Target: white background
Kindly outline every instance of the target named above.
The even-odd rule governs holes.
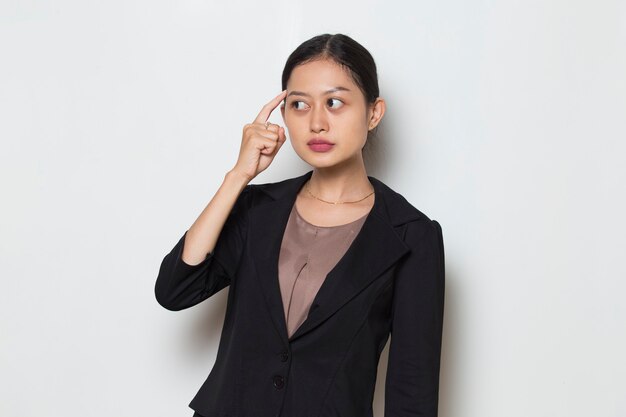
[[[237,158],[242,129],[280,89],[280,76],[288,54],[303,41],[319,33],[345,33],[362,43],[376,59],[387,112],[379,131],[379,142],[368,159],[368,174],[378,177],[443,226],[447,285],[440,400],[440,417],[626,417],[626,268],[625,255],[626,5],[619,1],[385,1],[266,1],[262,2],[160,1],[1,1],[0,7],[0,416],[191,417],[187,405],[212,368],[220,335],[228,289],[194,308],[174,313],[159,307],[152,292],[161,260],[206,205]],[[299,175],[310,169],[286,143],[272,165],[252,182],[271,182]],[[375,415],[382,417],[388,345],[381,360],[375,400]],[[283,125],[278,109],[269,120]]]

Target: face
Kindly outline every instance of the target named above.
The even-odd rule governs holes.
[[[315,167],[328,167],[341,164],[362,163],[362,149],[366,142],[368,132],[378,124],[384,112],[384,101],[380,98],[373,104],[367,104],[365,97],[351,77],[348,71],[332,60],[317,60],[295,66],[288,81],[286,102],[281,111],[294,151],[305,161]],[[316,145],[310,142],[316,140],[329,141],[330,145]]]

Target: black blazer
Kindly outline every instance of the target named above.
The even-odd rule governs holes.
[[[315,297],[307,318],[292,336],[288,338],[278,279],[278,257],[289,214],[299,191],[312,172],[274,183],[248,184],[238,198],[222,230],[214,250],[198,265],[187,265],[181,258],[186,232],[163,259],[155,285],[156,300],[168,310],[181,310],[195,305],[230,285],[223,329],[215,363],[206,380],[189,405],[203,417],[371,417],[379,356],[391,334],[385,389],[385,417],[437,416],[444,302],[444,251],[441,227],[378,179],[368,176],[375,190],[375,202],[360,231],[345,254],[327,276]]]

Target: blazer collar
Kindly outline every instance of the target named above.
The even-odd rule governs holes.
[[[256,187],[271,197],[272,201],[258,205],[250,209],[249,227],[251,243],[249,247],[256,265],[259,278],[258,282],[266,300],[271,317],[281,338],[288,343],[313,330],[411,250],[393,228],[423,215],[400,195],[392,190],[381,181],[371,176],[367,176],[375,190],[375,201],[359,232],[344,255],[326,277],[314,299],[307,318],[290,338],[288,337],[278,277],[278,260],[283,236],[290,213],[299,191],[312,174],[312,170],[300,176],[274,183],[256,184]]]

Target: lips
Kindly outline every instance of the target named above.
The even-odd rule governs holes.
[[[333,145],[333,143],[327,140],[319,138],[313,138],[306,143],[309,145],[320,144]]]
[[[334,147],[333,143],[325,139],[319,138],[313,138],[307,142],[308,148],[315,152],[326,152],[330,150]]]

